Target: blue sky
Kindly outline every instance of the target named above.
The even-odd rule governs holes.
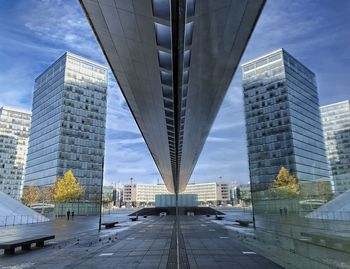
[[[30,110],[31,106],[34,78],[67,50],[102,63],[107,63],[81,10],[77,0],[20,0],[12,1],[0,0],[0,106],[5,105]],[[316,73],[319,91],[320,105],[350,99],[350,33],[350,1],[346,0],[298,0],[290,1],[270,0],[266,5],[242,59],[243,62],[278,48],[283,47],[294,56]],[[240,68],[238,68],[193,174],[191,181],[200,182],[216,181],[220,176],[224,181],[248,182],[249,177],[245,135]],[[111,73],[109,79],[107,123],[105,181],[111,183],[115,182],[126,183],[132,176],[137,183],[156,183],[161,178],[153,162],[128,108]]]

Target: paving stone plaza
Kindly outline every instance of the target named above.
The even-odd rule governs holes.
[[[116,220],[120,221],[116,228],[103,230],[99,233],[97,229],[98,217],[77,217],[73,220],[59,219],[52,222],[34,225],[7,227],[1,228],[1,241],[10,240],[21,236],[20,231],[24,234],[36,235],[50,233],[56,233],[56,239],[48,242],[43,250],[34,248],[30,251],[17,250],[14,256],[0,255],[0,268],[118,268],[176,268],[176,247],[174,250],[174,234],[175,216],[168,216],[164,217],[152,216],[141,218],[136,222],[131,222],[126,215],[115,215],[105,216],[104,220]],[[180,216],[180,253],[181,263],[184,268],[282,268],[254,251],[224,226],[215,222],[214,217],[198,216]]]

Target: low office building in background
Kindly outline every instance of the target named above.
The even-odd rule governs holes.
[[[230,203],[230,199],[229,184],[225,183],[218,183],[212,182],[214,183],[208,183],[188,184],[186,188],[186,190],[182,193],[185,194],[196,194],[198,195],[198,199],[199,205],[207,205],[212,206],[225,205],[229,203]]]
[[[27,158],[29,132],[31,119],[31,113],[17,109],[5,107],[1,107],[0,110],[0,191],[19,201],[21,195],[23,184],[25,166]]]
[[[123,186],[123,204],[127,207],[151,206],[154,206],[155,202],[155,196],[161,194],[169,194],[164,184],[127,184]]]
[[[84,191],[81,200],[88,202],[95,202],[100,200],[102,179],[103,179],[103,162],[105,142],[106,109],[107,87],[107,68],[88,59],[67,52],[39,76],[35,80],[32,111],[32,124],[30,132],[29,148],[25,181],[25,185],[52,186],[58,178],[62,177],[64,173],[71,169]]]
[[[333,177],[336,194],[340,194],[350,189],[350,99],[345,101],[323,106],[320,108],[322,119],[327,153]]]
[[[162,194],[170,194],[167,190],[165,185],[161,184],[128,184],[124,185],[123,192],[123,202],[126,207],[132,206],[136,207],[143,206],[154,206],[155,202],[155,196]],[[188,184],[185,191],[181,194],[196,194],[198,197],[198,204],[201,205],[217,206],[218,205],[225,205],[230,202],[229,184],[225,183],[212,183]]]

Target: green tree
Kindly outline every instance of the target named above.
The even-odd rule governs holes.
[[[37,186],[33,185],[25,188],[24,187],[23,193],[21,199],[22,203],[23,203],[28,206],[30,206],[40,201],[40,197],[41,195],[40,190]]]
[[[68,170],[64,175],[65,176],[61,179],[57,179],[55,184],[54,191],[54,200],[57,202],[68,202],[78,200],[81,194],[81,187],[79,183],[77,181],[72,171]]]

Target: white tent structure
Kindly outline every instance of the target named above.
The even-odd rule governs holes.
[[[0,191],[0,226],[8,226],[22,224],[28,224],[42,222],[49,221],[49,219],[40,214],[7,195]]]
[[[305,216],[308,218],[325,219],[330,220],[334,220],[349,221],[350,219],[350,190],[348,190],[322,206]]]

